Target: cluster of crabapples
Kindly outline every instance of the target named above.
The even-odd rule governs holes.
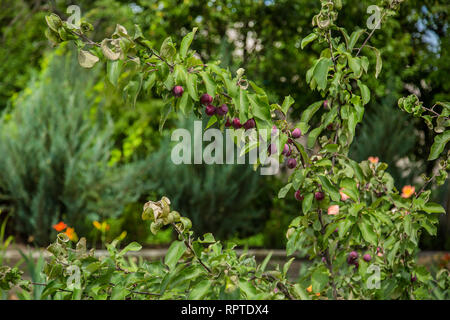
[[[214,99],[210,94],[204,93],[200,98],[200,103],[205,106],[205,114],[211,117],[215,115],[221,117],[226,116],[229,110],[227,105],[223,104],[217,107],[212,104]],[[294,143],[292,139],[300,138],[302,134],[300,128],[294,128],[292,131],[284,130],[290,137],[284,147],[282,153],[287,159],[287,168],[293,169],[297,167],[297,160],[291,156],[293,145]],[[236,129],[244,128],[246,131],[257,127],[254,118],[249,119],[243,124],[241,124],[240,119],[236,117],[231,120],[229,117],[226,117],[225,127],[232,127]],[[184,88],[178,84],[172,90],[173,95],[178,98],[182,96],[184,92]],[[274,154],[277,152],[276,144],[272,143],[268,148],[269,155]],[[273,131],[277,130],[277,128],[274,124]],[[324,104],[326,106],[326,100]]]
[[[200,98],[200,103],[205,106],[205,114],[211,117],[212,116],[216,115],[220,117],[226,116],[228,112],[228,107],[225,103],[217,107],[212,104],[213,100],[212,96],[204,92]],[[246,131],[252,129],[256,127],[256,123],[253,118],[248,120],[243,124],[241,124],[239,118],[234,118],[230,121],[230,117],[226,117],[225,127],[230,127],[232,126],[235,130],[243,127]],[[184,90],[182,86],[177,85],[173,88],[172,92],[175,97],[182,97]]]

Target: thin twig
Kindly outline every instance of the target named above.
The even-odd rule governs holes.
[[[187,240],[183,234],[173,222],[172,225],[180,237],[182,237],[183,240],[185,244],[190,250],[198,260],[202,266],[206,269],[208,273],[212,274],[212,272],[210,268],[203,263],[203,262],[197,254],[196,254],[188,240]]]
[[[359,55],[361,51],[367,43],[369,40],[373,35],[376,29],[380,26],[381,22],[383,19],[386,13],[385,11],[382,16],[380,18],[377,24],[372,30],[368,37],[365,40],[362,45],[358,50],[356,57],[359,56]]]

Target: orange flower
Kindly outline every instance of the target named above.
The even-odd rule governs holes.
[[[101,229],[101,225],[98,221],[94,221],[93,224],[94,227],[99,230]]]
[[[76,241],[78,237],[77,236],[75,232],[74,228],[72,228],[68,227],[65,232],[65,233],[71,241]]]
[[[67,225],[62,221],[61,220],[58,224],[54,225],[53,226],[54,229],[58,232],[60,232],[67,228]]]
[[[379,158],[378,157],[374,157],[370,156],[368,159],[370,163],[375,164],[377,164],[379,162]]]
[[[415,191],[415,187],[410,185],[407,185],[402,188],[402,192],[401,197],[403,198],[407,198],[411,197],[414,193]]]
[[[339,192],[340,192],[342,202],[343,201],[345,201],[349,199],[350,197],[346,194],[343,192],[344,188],[341,188]]]
[[[307,292],[311,293],[312,291],[312,285],[310,285],[307,289],[306,288]],[[320,296],[320,293],[317,293],[314,295],[319,296]]]
[[[328,208],[328,215],[337,215],[339,212],[339,205],[333,205]]]

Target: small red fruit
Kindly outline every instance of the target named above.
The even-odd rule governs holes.
[[[368,262],[372,261],[370,260],[372,259],[370,254],[365,254],[363,257],[364,261]]]
[[[298,190],[295,192],[295,196],[296,200],[301,201],[305,198],[303,197],[305,196],[301,195],[300,190]]]
[[[324,199],[325,196],[323,192],[319,191],[314,194],[316,200],[320,201]]]
[[[232,122],[232,124],[233,128],[238,129],[242,127],[241,123],[240,122],[239,118],[234,118]]]
[[[232,125],[229,118],[228,117],[225,123],[225,127],[230,127]]]
[[[228,108],[226,104],[222,104],[221,106],[216,109],[216,111],[217,115],[222,116],[226,115],[228,111]]]
[[[212,103],[213,99],[209,94],[206,93],[201,96],[200,101],[202,104],[207,105]]]
[[[329,108],[329,105],[328,100],[325,100],[323,104],[324,108],[327,109]]]
[[[181,97],[183,94],[184,90],[182,86],[175,86],[172,90],[174,96],[177,97]]]
[[[287,143],[286,145],[285,143],[282,153],[283,154],[287,156],[288,156],[288,152],[290,155],[290,149]]]
[[[357,261],[358,257],[358,253],[355,251],[351,251],[353,252],[350,252],[347,258],[347,262],[349,265],[353,265],[352,264],[356,266],[358,263]]]
[[[301,135],[301,130],[297,128],[295,128],[292,132],[292,137],[295,139],[299,138]]]
[[[207,105],[205,109],[205,113],[209,116],[213,116],[216,112],[216,108],[212,105]]]
[[[297,162],[296,159],[292,158],[288,160],[287,164],[288,168],[293,169],[297,166]]]
[[[244,123],[243,127],[247,130],[254,128],[255,128],[256,124],[254,119],[253,118],[248,120]]]

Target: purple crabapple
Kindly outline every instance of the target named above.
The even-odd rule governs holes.
[[[172,90],[173,95],[176,97],[181,97],[183,94],[184,90],[182,86],[176,85],[178,86],[175,86]]]
[[[324,199],[325,195],[322,191],[319,191],[315,193],[314,196],[316,200],[320,201]]]
[[[243,128],[244,126],[245,130],[247,130],[255,128],[256,124],[254,119],[253,118],[248,120],[244,123]]]
[[[234,118],[232,121],[232,125],[234,129],[238,129],[242,127],[241,123],[240,122],[239,118]]]
[[[355,251],[351,251],[353,252],[350,252],[347,258],[347,263],[350,264],[356,265],[358,262],[357,263],[358,253]]]
[[[300,190],[297,190],[295,193],[295,199],[299,201],[301,201],[305,198],[303,197],[305,196],[301,195]]]
[[[366,254],[363,256],[363,260],[367,262],[370,262],[372,258],[370,254]]]
[[[217,115],[222,116],[226,115],[228,111],[228,108],[226,104],[222,104],[221,106],[216,109],[216,111]]]
[[[231,126],[232,125],[229,118],[227,117],[225,124],[225,128],[226,126],[227,128]]]
[[[213,100],[212,96],[210,96],[210,95],[206,93],[201,96],[200,101],[203,105],[207,105],[211,104]]]
[[[292,132],[292,137],[295,139],[299,138],[301,135],[301,130],[297,128],[295,128]]]
[[[216,108],[212,105],[208,104],[210,105],[207,105],[205,109],[205,113],[209,116],[213,116],[216,112]]]
[[[288,160],[287,164],[288,168],[293,169],[297,166],[297,162],[296,159],[292,158]]]

